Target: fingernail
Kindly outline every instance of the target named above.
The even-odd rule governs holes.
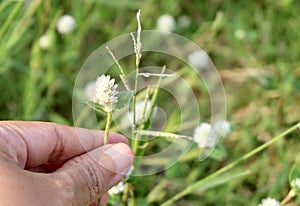
[[[133,154],[130,148],[126,144],[122,143],[119,143],[112,146],[112,147],[104,151],[105,154],[109,156],[114,163],[115,171],[114,172],[122,174],[125,174],[133,163]]]

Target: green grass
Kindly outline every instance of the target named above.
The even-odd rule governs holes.
[[[133,0],[117,1],[92,0],[82,1],[29,1],[25,4],[6,0],[0,2],[0,119],[36,120],[49,121],[72,125],[72,92],[77,73],[88,56],[102,44],[120,35],[136,30],[135,14],[138,8],[143,9],[141,18],[143,29],[155,29],[157,17],[168,12],[177,19],[182,15],[189,15],[193,23],[187,28],[176,27],[175,33],[194,41],[210,55],[220,73],[225,87],[227,102],[227,118],[233,125],[233,132],[221,143],[227,154],[220,160],[208,159],[203,162],[198,161],[198,148],[193,147],[189,157],[165,171],[155,175],[134,178],[134,188],[137,205],[159,205],[189,185],[216,171],[267,141],[284,130],[299,122],[300,112],[299,108],[300,96],[300,40],[299,36],[300,26],[300,2],[295,0],[282,0],[274,2],[270,0],[258,1],[243,0],[235,1],[159,0],[137,1]],[[252,171],[249,175],[239,177],[219,186],[190,194],[179,200],[175,205],[246,205],[257,205],[265,196],[271,196],[279,200],[283,199],[289,190],[288,174],[294,163],[299,160],[299,132],[294,132],[238,166],[235,171]],[[77,25],[73,33],[66,35],[58,34],[55,27],[58,17],[66,13],[75,17]],[[38,45],[38,39],[45,33],[49,34],[53,40],[49,50],[42,50]],[[154,56],[154,62],[147,59],[142,60],[142,65],[160,65],[166,62]],[[135,67],[133,59],[128,58],[120,63],[128,70]],[[246,36],[242,39],[235,38],[236,30],[244,30]],[[200,107],[200,112],[206,117],[210,117],[207,108]],[[172,67],[179,68],[179,62],[168,62]],[[300,197],[294,199],[294,205],[300,204]],[[185,78],[192,79],[193,74],[185,73]],[[197,91],[201,96],[206,97],[201,91]]]

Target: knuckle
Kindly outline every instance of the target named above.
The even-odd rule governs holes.
[[[73,168],[67,170],[62,173],[64,177],[61,184],[64,185],[65,188],[63,193],[65,194],[64,196],[70,201],[75,201],[75,205],[79,204],[84,198],[88,202],[94,201],[98,196],[102,194],[105,190],[104,180],[105,176],[104,172],[95,161],[91,160],[82,159],[81,157],[76,157],[78,158],[73,159],[68,162],[69,168]]]

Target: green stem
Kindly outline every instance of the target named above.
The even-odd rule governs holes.
[[[266,148],[293,131],[298,128],[299,128],[300,124],[300,121],[299,123],[290,128],[286,130],[269,141],[260,146],[248,153],[243,156],[237,160],[231,163],[201,180],[187,187],[182,191],[177,194],[162,204],[162,206],[168,206],[173,204],[174,202],[193,191],[201,185],[222,174],[228,171],[233,168],[241,162],[248,159]]]
[[[282,206],[287,204],[296,194],[294,190],[292,189],[291,189],[286,197],[281,201],[280,205]]]
[[[111,123],[112,115],[112,113],[111,112],[107,112],[107,118],[105,130],[104,141],[104,145],[107,144],[108,144],[108,135]]]
[[[9,26],[13,24],[12,23],[13,19],[17,16],[18,12],[21,8],[24,2],[25,1],[19,1],[15,6],[13,10],[10,14],[8,18],[6,19],[5,23],[2,24],[0,32],[0,40],[3,40],[3,37]]]

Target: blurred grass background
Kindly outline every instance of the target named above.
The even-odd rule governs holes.
[[[183,189],[187,185],[206,176],[270,139],[284,129],[291,126],[299,121],[300,85],[300,36],[300,2],[295,0],[270,0],[256,1],[248,0],[230,1],[212,0],[208,1],[198,0],[147,0],[143,1],[133,0],[92,0],[80,1],[38,0],[18,1],[2,0],[0,4],[0,120],[35,120],[50,121],[72,125],[72,92],[77,73],[88,56],[103,43],[120,35],[136,30],[135,12],[141,7],[142,13],[141,17],[143,29],[155,29],[158,17],[163,14],[171,14],[177,21],[183,14],[191,18],[191,24],[186,27],[177,26],[174,32],[194,41],[209,54],[219,71],[225,86],[227,101],[227,118],[233,125],[233,131],[228,138],[223,140],[222,144],[226,150],[226,154],[220,160],[208,159],[202,163],[197,160],[197,147],[191,151],[191,158],[187,158],[166,171],[158,174],[136,179],[134,184],[136,200],[136,205],[158,205],[169,197]],[[263,197],[270,196],[280,200],[289,192],[288,174],[293,164],[299,157],[299,134],[294,133],[240,166],[241,170],[251,169],[250,175],[209,190],[189,195],[177,202],[176,205],[257,205]],[[71,34],[61,35],[56,30],[57,19],[64,14],[72,15],[76,21],[76,28]],[[39,48],[38,40],[46,32],[51,38],[50,48],[46,50]],[[299,198],[289,205],[300,205]],[[134,66],[132,61],[128,66]]]

